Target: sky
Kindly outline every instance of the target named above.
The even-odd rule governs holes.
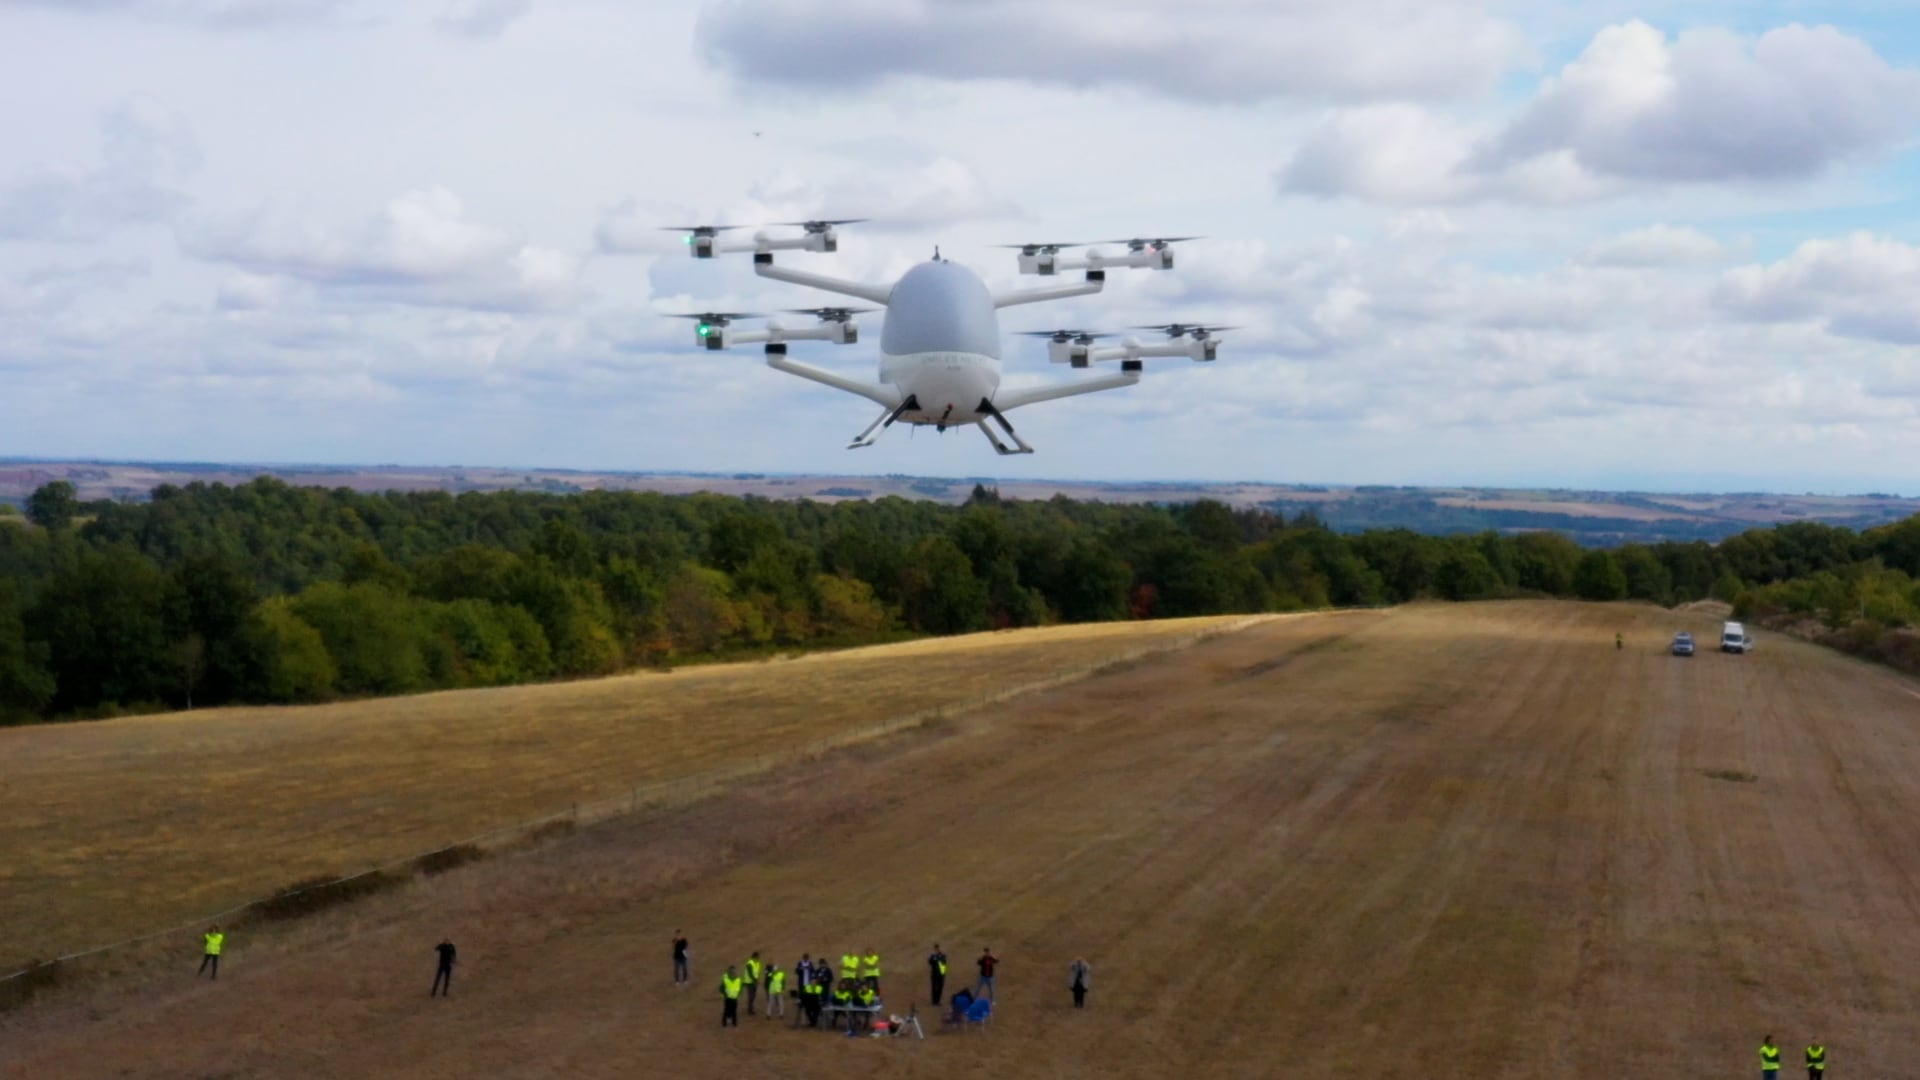
[[[282,463],[493,465],[639,470],[1920,493],[1920,17],[1893,0],[1529,0],[379,0],[0,0],[0,456]],[[673,312],[810,307],[833,297],[755,278],[745,258],[696,262],[666,225],[781,222],[819,216],[872,218],[842,231],[838,255],[786,254],[785,265],[886,282],[939,249],[1002,288],[1021,284],[1009,243],[1193,234],[1172,271],[1114,271],[1102,296],[1005,310],[1007,386],[1078,377],[1012,331],[1194,320],[1237,325],[1215,363],[1154,361],[1138,387],[1028,407],[1011,416],[1037,455],[999,458],[977,431],[892,430],[872,449],[843,449],[874,411],[870,402],[766,369],[756,348],[702,352]],[[795,357],[871,379],[880,327],[867,321],[862,345],[794,344]]]

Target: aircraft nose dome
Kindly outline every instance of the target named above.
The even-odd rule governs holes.
[[[880,346],[885,353],[896,356],[943,351],[963,352],[1000,358],[1000,336],[992,296],[980,278],[970,270],[945,261],[927,262],[912,267],[896,284],[890,293]]]

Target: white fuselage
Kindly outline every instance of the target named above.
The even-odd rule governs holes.
[[[936,260],[916,265],[895,284],[888,298],[881,335],[880,382],[895,386],[911,406],[899,415],[902,422],[946,426],[976,423],[987,414],[979,407],[997,393],[1002,372],[1001,338],[993,296],[975,273],[953,263]]]

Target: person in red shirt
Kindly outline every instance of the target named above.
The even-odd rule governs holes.
[[[999,960],[991,952],[990,948],[984,948],[977,964],[980,974],[973,994],[977,998],[983,994],[990,1001],[994,1001],[995,968]]]

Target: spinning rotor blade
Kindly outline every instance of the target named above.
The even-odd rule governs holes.
[[[721,232],[734,230],[745,227],[736,225],[699,225],[697,226],[674,226],[660,227],[661,231],[683,232],[693,236],[714,236]]]
[[[814,220],[772,223],[779,226],[794,227],[800,227],[810,234],[817,234],[826,232],[830,228],[841,225],[861,223],[871,219],[816,219]]]
[[[996,246],[1002,248],[1019,250],[1023,255],[1054,254],[1062,249],[1087,246],[1086,242],[1062,242],[1058,243],[1002,244]]]
[[[668,317],[672,317],[695,320],[701,323],[725,326],[736,320],[762,318],[758,313],[728,312],[704,312],[702,313],[663,313]]]
[[[1238,326],[1173,323],[1166,324],[1133,326],[1132,329],[1159,331],[1171,338],[1178,338],[1191,335],[1198,339],[1204,339],[1212,334],[1238,329]]]
[[[852,315],[870,312],[880,309],[868,307],[818,307],[801,309],[782,309],[784,312],[812,315],[823,321],[832,322],[846,322]]]
[[[1110,338],[1115,334],[1075,329],[1061,329],[1049,331],[1027,331],[1019,332],[1024,336],[1049,339],[1057,343],[1089,344],[1096,340]]]
[[[1101,242],[1105,243],[1124,244],[1132,251],[1136,252],[1151,248],[1158,251],[1169,244],[1204,239],[1198,236],[1182,236],[1177,237],[1119,239]]]

